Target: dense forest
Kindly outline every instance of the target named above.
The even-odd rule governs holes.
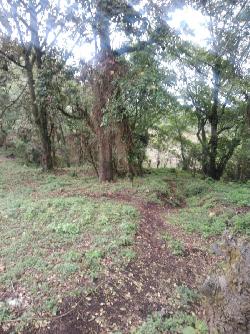
[[[63,0],[0,0],[0,232],[0,333],[53,333],[185,333],[250,333],[249,305],[250,227],[250,62],[250,3],[246,0]],[[241,305],[237,311],[234,305]]]

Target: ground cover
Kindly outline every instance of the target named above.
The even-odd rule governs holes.
[[[0,161],[1,172],[0,177],[0,320],[3,332],[45,333],[206,333],[206,325],[202,320],[203,312],[198,291],[200,284],[217,258],[210,252],[210,244],[220,237],[225,228],[237,234],[249,235],[249,184],[215,182],[198,176],[194,178],[186,172],[163,169],[150,171],[141,178],[135,178],[132,183],[126,178],[117,180],[113,183],[101,185],[88,168],[59,169],[52,173],[45,174],[35,167],[23,165],[20,161],[8,159],[2,154]]]

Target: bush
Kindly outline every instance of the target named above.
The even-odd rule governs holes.
[[[24,160],[25,163],[31,163],[40,164],[41,158],[41,150],[35,145],[31,143],[27,143],[21,140],[18,140],[16,143],[15,152],[16,156],[23,160]]]
[[[191,183],[187,184],[184,191],[184,194],[188,197],[196,196],[200,194],[206,193],[209,189],[210,188],[208,184],[204,182],[200,181],[199,182]]]

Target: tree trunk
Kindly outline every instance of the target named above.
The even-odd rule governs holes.
[[[50,133],[51,143],[52,156],[53,166],[57,165],[56,164],[56,131],[55,126],[53,122],[54,121],[50,121],[51,125]]]
[[[208,176],[212,177],[213,179],[218,180],[221,176],[217,169],[216,160],[217,156],[218,140],[218,114],[219,100],[220,78],[220,71],[218,67],[216,66],[213,70],[214,85],[213,92],[213,103],[210,114],[209,115],[209,120],[211,128],[211,135],[209,145],[210,150],[209,151],[209,161]]]
[[[37,100],[38,96],[36,95],[35,88],[35,82],[33,74],[34,65],[38,66],[37,67],[38,71],[42,69],[42,55],[43,55],[38,32],[39,30],[39,24],[36,9],[33,3],[30,1],[30,21],[31,31],[31,44],[34,50],[35,54],[35,60],[34,64],[29,57],[33,56],[26,53],[25,61],[26,69],[28,73],[28,83],[30,91],[32,107],[32,111],[35,121],[40,133],[42,148],[42,162],[41,160],[43,170],[46,171],[53,169],[52,149],[51,140],[49,132],[49,121],[45,103],[41,101],[40,106]]]
[[[38,125],[39,127],[42,145],[42,167],[44,171],[52,170],[53,168],[52,149],[51,140],[48,131],[47,116],[45,112],[45,115],[41,115],[42,121],[41,120],[41,124]]]
[[[119,66],[111,49],[110,40],[110,33],[109,28],[110,24],[108,16],[106,12],[105,3],[103,7],[103,1],[99,1],[97,5],[96,17],[97,27],[95,34],[99,37],[100,47],[100,51],[97,58],[99,61],[96,71],[96,75],[92,80],[92,86],[95,98],[95,101],[92,113],[95,131],[98,143],[99,169],[99,173],[98,171],[100,181],[111,181],[113,178],[113,164],[112,149],[111,130],[110,125],[103,126],[103,114],[108,102],[112,97],[114,92],[115,87],[113,82],[119,71]]]
[[[207,137],[205,128],[206,124],[206,120],[205,120],[202,118],[201,117],[199,109],[197,113],[198,125],[198,131],[196,135],[201,145],[201,149],[202,149],[200,162],[201,162],[202,171],[204,175],[207,175],[208,171],[208,159],[209,155],[208,148]]]
[[[112,139],[109,130],[102,127],[100,127],[98,135],[99,156],[99,179],[102,183],[107,181],[109,182],[113,180],[113,173],[112,152]]]
[[[241,160],[240,173],[240,180],[243,181],[250,179],[250,94],[246,94],[246,101],[247,103],[246,108],[245,121],[245,125],[243,130],[242,143],[242,152],[244,156],[243,156]]]
[[[60,135],[62,142],[62,149],[64,157],[67,167],[70,167],[70,158],[68,149],[66,140],[64,134],[62,126],[60,122],[59,123]]]
[[[48,120],[47,113],[45,108],[39,107],[36,101],[35,82],[33,76],[32,67],[30,64],[28,59],[26,59],[26,65],[28,81],[28,86],[29,86],[33,117],[36,125],[39,131],[40,136],[41,140],[42,150],[42,157],[41,162],[42,166],[45,171],[53,169],[53,163],[51,145],[51,140],[48,131]]]
[[[211,125],[211,129],[210,148],[209,165],[208,172],[208,176],[212,177],[213,179],[218,180],[221,176],[218,170],[217,169],[216,161],[217,155],[218,140],[217,129],[218,122],[216,113],[214,116],[216,118],[212,120]]]
[[[205,302],[206,318],[209,328],[209,333],[214,334],[250,334],[250,274],[250,244],[245,240],[235,240],[229,235],[224,242],[223,246],[219,249],[216,248],[219,255],[223,255],[226,261],[220,273],[208,277],[204,283],[201,290],[205,297]]]

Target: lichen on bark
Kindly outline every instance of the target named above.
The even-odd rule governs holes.
[[[223,243],[220,249],[225,262],[217,271],[206,279],[201,289],[201,291],[205,297],[205,303],[206,317],[209,328],[209,332],[213,334],[219,333],[222,334],[250,334],[250,241],[247,239],[237,239],[226,234],[223,239]]]

